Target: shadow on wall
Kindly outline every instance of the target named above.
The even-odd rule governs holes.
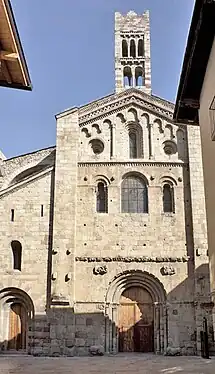
[[[161,333],[156,333],[160,323],[156,320],[155,303],[150,300],[150,293],[148,300],[139,300],[137,294],[130,292],[132,288],[136,288],[136,292],[144,286],[128,284],[121,296],[118,312],[119,318],[117,324],[105,312],[105,303],[100,305],[100,312],[76,313],[71,307],[51,308],[43,315],[27,314],[23,309],[13,306],[19,304],[26,308],[31,303],[25,304],[25,300],[15,294],[9,289],[3,293],[9,295],[3,309],[1,304],[1,322],[8,328],[3,338],[1,331],[0,344],[2,353],[8,349],[15,350],[27,350],[28,354],[47,356],[64,356],[89,355],[89,348],[93,346],[101,347],[101,351],[115,352],[119,351],[156,352],[157,339],[163,335],[161,347],[169,346],[175,348],[179,347],[184,355],[200,354],[200,332],[203,327],[203,318],[206,317],[208,323],[209,343],[210,354],[214,354],[212,311],[213,306],[210,300],[209,267],[206,263],[198,267],[195,272],[184,280],[167,295],[167,300],[162,303],[162,308],[167,306],[167,314],[166,325]],[[92,309],[99,306],[82,303],[78,307],[84,309]],[[191,293],[195,283],[196,287],[196,299],[193,299]],[[133,315],[137,316],[133,319],[129,318]],[[128,298],[123,301],[122,297]],[[174,274],[168,276],[174,277]]]
[[[168,323],[175,330],[169,339],[169,345],[171,346],[184,348],[187,353],[192,352],[193,349],[200,354],[201,346],[200,335],[200,331],[203,330],[203,318],[206,317],[208,324],[208,333],[210,354],[215,355],[213,324],[212,314],[213,304],[211,301],[210,292],[210,288],[209,267],[208,263],[204,263],[197,268],[194,272],[170,292],[167,297],[167,300],[169,304],[168,319]],[[190,295],[190,290],[194,289],[195,286],[195,296],[193,299]],[[193,320],[193,324],[189,322]],[[184,346],[182,347],[182,341]]]
[[[35,165],[31,166],[27,168],[27,164],[24,169],[24,170],[19,173],[13,177],[13,179],[9,182],[9,186],[11,186],[17,183],[24,181],[40,172],[44,171],[48,168],[55,165],[54,164],[56,151],[54,149],[51,153]]]

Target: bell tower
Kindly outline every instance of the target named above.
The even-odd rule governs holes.
[[[115,89],[117,93],[129,88],[134,87],[143,91],[148,94],[151,94],[151,72],[150,49],[150,35],[149,12],[147,11],[141,15],[137,15],[133,10],[124,16],[116,11],[115,16]]]

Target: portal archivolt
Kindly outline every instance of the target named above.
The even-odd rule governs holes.
[[[167,333],[166,328],[167,324],[166,303],[166,292],[161,282],[156,277],[149,273],[138,270],[124,272],[113,279],[109,286],[106,298],[106,313],[111,321],[106,327],[106,351],[113,352],[123,351],[124,352],[148,352],[163,353],[167,344]]]
[[[28,334],[29,324],[33,324],[32,323],[34,316],[34,307],[31,298],[22,290],[15,288],[6,288],[0,291],[0,345],[2,350],[26,350],[28,345]]]

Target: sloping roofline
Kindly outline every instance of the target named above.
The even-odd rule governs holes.
[[[198,113],[200,96],[208,61],[215,34],[215,0],[196,0],[189,32],[179,84],[174,114],[173,117],[176,122],[193,122],[198,123]]]
[[[0,0],[0,60],[4,74],[0,74],[0,85],[2,86],[26,90],[32,90],[32,86],[24,53],[18,31],[15,19],[10,0]]]

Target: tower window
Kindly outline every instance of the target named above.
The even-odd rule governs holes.
[[[137,133],[135,132],[130,132],[129,135],[129,150],[130,158],[137,158]]]
[[[131,38],[130,45],[130,57],[134,57],[135,59],[136,55],[136,50],[135,41],[132,39]]]
[[[139,87],[144,85],[143,70],[141,66],[137,66],[139,67],[136,67],[135,72],[135,80],[136,86],[140,86]]]
[[[122,41],[122,57],[128,57],[128,45],[126,40],[124,38]]]
[[[144,180],[141,178],[135,175],[130,175],[123,180],[121,187],[121,208],[123,213],[147,213],[148,211],[148,195],[147,186]]]
[[[15,240],[11,242],[11,245],[13,257],[13,269],[15,269],[21,271],[22,253],[22,247],[20,242]]]
[[[96,204],[97,205],[96,208],[98,213],[107,213],[108,211],[108,192],[106,183],[102,181],[103,182],[98,182],[97,187]]]
[[[125,67],[123,72],[124,82],[124,86],[133,86],[133,81],[131,69],[130,67]]]
[[[139,39],[138,44],[138,56],[140,57],[144,56],[144,46],[143,39]]]
[[[41,217],[45,216],[44,215],[44,207],[45,206],[41,205]]]
[[[174,213],[174,191],[173,187],[168,184],[164,184],[163,189],[163,211],[166,213]]]

